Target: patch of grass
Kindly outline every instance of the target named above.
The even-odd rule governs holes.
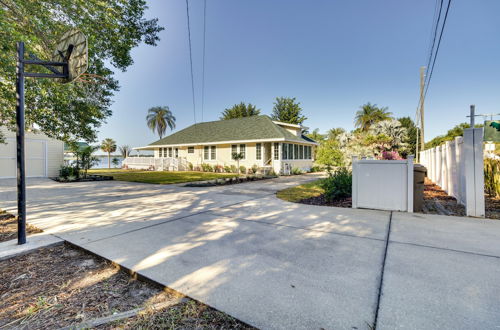
[[[88,172],[89,174],[113,176],[114,180],[145,183],[160,184],[171,184],[210,180],[220,178],[234,177],[238,174],[228,173],[211,173],[207,172],[185,171],[174,172],[162,171],[149,171],[135,170],[113,169],[93,169]]]
[[[321,183],[325,180],[320,179],[315,181],[297,186],[285,189],[277,192],[277,197],[284,200],[292,202],[298,202],[305,199],[316,197],[323,195],[325,191],[321,186]]]

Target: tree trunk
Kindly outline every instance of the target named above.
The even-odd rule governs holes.
[[[110,169],[110,152],[108,152],[108,169]]]

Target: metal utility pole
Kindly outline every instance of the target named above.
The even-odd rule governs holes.
[[[473,128],[474,128],[475,124],[475,105],[470,105],[470,127]]]
[[[423,66],[420,69],[420,118],[421,130],[420,137],[421,145],[420,143],[421,150],[424,150],[425,146],[424,147],[425,142],[424,137],[424,105],[425,91],[424,93],[425,85],[425,72],[426,68],[427,67]]]

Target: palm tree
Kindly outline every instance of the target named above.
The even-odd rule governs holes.
[[[367,131],[371,125],[380,121],[386,120],[391,118],[392,113],[387,111],[389,109],[386,107],[379,108],[376,104],[372,104],[369,102],[361,106],[360,110],[356,112],[355,121],[355,126],[359,128],[363,131]]]
[[[119,147],[119,151],[123,159],[127,158],[132,150],[130,146],[126,145],[124,145]]]
[[[116,151],[117,148],[116,143],[113,139],[109,138],[107,138],[103,140],[101,146],[101,150],[108,153],[108,168],[111,168],[111,162],[110,155],[111,153]]]
[[[168,106],[157,106],[149,109],[146,118],[148,127],[154,132],[156,131],[161,139],[169,127],[172,131],[175,127],[175,123],[176,119],[173,115]]]

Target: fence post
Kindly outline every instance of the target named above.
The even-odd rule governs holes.
[[[472,129],[465,129],[463,135],[463,159],[465,164],[464,168],[465,184],[465,198],[466,214],[469,216],[474,216],[476,212],[475,207],[475,202],[474,197],[475,193],[474,176],[474,135]]]
[[[457,166],[457,195],[458,195],[457,199],[461,204],[465,204],[464,196],[465,192],[465,188],[464,179],[465,179],[464,168],[465,165],[463,161],[463,137],[455,137],[456,158]]]
[[[407,212],[412,213],[413,213],[413,202],[414,186],[413,188],[414,182],[414,156],[410,154],[407,158],[407,190],[408,188],[407,195]]]
[[[483,146],[483,140],[484,128],[473,128],[474,144],[474,173],[475,195],[475,208],[476,212],[475,216],[480,217],[485,217],[485,211],[484,188],[484,169]]]
[[[357,208],[357,194],[358,194],[357,190],[358,184],[357,185],[358,175],[358,171],[357,156],[352,156],[352,208],[355,209]]]

